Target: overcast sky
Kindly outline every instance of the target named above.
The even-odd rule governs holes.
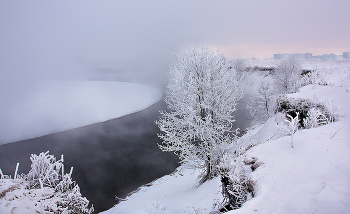
[[[314,54],[331,53],[340,54],[344,51],[350,51],[350,0],[289,0],[285,1],[277,0],[218,0],[214,1],[202,0],[198,1],[134,0],[125,1],[113,0],[81,0],[77,1],[69,0],[50,1],[44,0],[26,1],[0,0],[0,69],[2,73],[11,73],[12,77],[44,76],[52,76],[76,72],[82,63],[100,60],[118,60],[121,64],[125,62],[131,62],[146,70],[160,70],[167,69],[173,53],[177,51],[178,46],[188,43],[209,45],[217,48],[229,57],[273,57],[273,53],[298,53],[310,52]]]
[[[166,72],[172,59],[172,54],[178,51],[180,45],[190,44],[211,46],[225,53],[228,58],[273,57],[273,53],[301,53],[310,52],[315,55],[326,53],[342,54],[343,51],[350,51],[350,0],[344,0],[236,0],[195,1],[187,0],[160,1],[146,0],[37,0],[0,0],[0,134],[9,123],[8,115],[35,93],[37,83],[33,80],[44,79],[84,80],[96,70],[108,80],[139,82],[158,87],[164,86],[167,78]],[[110,79],[113,75],[119,78]],[[124,93],[119,90],[114,93]]]

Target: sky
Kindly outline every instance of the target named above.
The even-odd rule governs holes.
[[[178,51],[182,45],[210,46],[225,53],[228,58],[270,58],[275,53],[301,53],[310,52],[316,55],[326,53],[342,54],[343,51],[350,51],[350,0],[288,0],[284,1],[270,0],[178,0],[174,1],[156,0],[131,0],[127,1],[111,0],[62,0],[58,1],[38,0],[33,1],[21,0],[0,0],[0,117],[12,108],[12,104],[19,103],[21,99],[27,97],[36,80],[87,80],[96,74],[104,76],[103,80],[117,80],[143,83],[162,88],[167,78],[166,72],[172,62],[172,55]]]
[[[326,53],[342,54],[343,51],[350,51],[350,0],[328,0],[289,0],[285,1],[269,0],[227,0],[175,1],[133,0],[129,1],[103,0],[69,0],[53,1],[39,0],[33,1],[15,0],[0,0],[0,71],[16,79],[21,78],[39,77],[44,78],[79,75],[79,71],[83,72],[87,65],[111,61],[123,68],[148,72],[164,70],[168,69],[173,54],[183,44],[209,45],[223,52],[230,58],[248,58],[253,57],[264,58],[273,57],[273,53],[301,53],[310,52],[315,55]]]

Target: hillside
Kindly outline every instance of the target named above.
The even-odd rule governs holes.
[[[250,144],[255,145],[242,156],[246,163],[253,159],[258,167],[254,171],[250,171],[250,165],[246,166],[249,177],[254,183],[254,197],[249,197],[245,204],[239,209],[227,213],[347,213],[350,208],[350,129],[349,105],[350,99],[349,87],[350,83],[349,73],[350,69],[349,62],[318,62],[304,62],[303,67],[314,67],[316,63],[320,72],[320,78],[328,84],[323,86],[316,84],[304,86],[296,93],[287,95],[291,98],[304,98],[324,105],[337,117],[337,121],[317,128],[299,130],[294,136],[294,148],[291,148],[291,137],[283,135],[280,124],[285,120],[279,115],[275,115],[263,124],[249,131],[238,142],[242,144]],[[199,186],[197,178],[200,172],[181,168],[171,175],[165,176],[144,187],[121,202],[113,208],[102,213],[208,213],[220,207],[219,205],[223,200],[221,193],[221,185],[219,177]],[[250,88],[256,88],[254,79],[264,77],[255,73],[252,78]]]
[[[335,121],[327,124],[312,128],[298,130],[294,135],[293,148],[291,146],[291,136],[284,133],[282,127],[286,125],[285,116],[281,113],[274,114],[264,123],[253,127],[244,134],[236,143],[241,154],[240,159],[244,165],[243,173],[253,186],[253,191],[247,195],[247,200],[241,208],[227,212],[228,213],[331,213],[347,213],[350,209],[350,119],[350,91],[350,62],[346,61],[336,62],[321,62],[304,62],[303,67],[313,68],[317,65],[318,73],[317,77],[312,83],[301,88],[295,93],[287,94],[285,99],[290,101],[303,99],[310,103],[321,105]],[[221,183],[219,176],[198,186],[201,170],[195,170],[180,166],[175,172],[143,186],[109,210],[102,213],[106,214],[151,213],[157,214],[164,213],[218,213],[218,209],[222,208],[223,200]],[[23,193],[21,189],[11,188],[15,183],[3,179],[0,191],[0,208],[7,209],[11,208],[21,210],[34,203],[30,198],[20,197],[22,206],[9,196]],[[255,95],[259,82],[265,78],[272,79],[268,75],[255,72],[248,75],[245,79],[245,93]],[[225,163],[229,166],[237,160],[234,154],[225,158]],[[32,210],[39,210],[39,206]],[[238,148],[233,146],[233,150]]]

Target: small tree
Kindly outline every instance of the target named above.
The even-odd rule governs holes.
[[[234,68],[236,71],[238,76],[242,78],[243,77],[246,66],[245,60],[243,59],[236,59],[234,63]]]
[[[272,86],[271,82],[266,80],[263,80],[260,84],[259,91],[258,89],[259,95],[251,97],[252,102],[247,105],[247,107],[250,111],[250,112],[253,117],[254,122],[258,122],[257,123],[266,121],[275,111],[276,109],[276,100],[277,98]]]
[[[300,61],[293,56],[292,55],[282,61],[278,66],[276,70],[275,76],[276,82],[276,86],[278,86],[281,93],[289,93],[294,92],[297,88],[297,83],[301,73],[302,69]]]
[[[293,118],[291,115],[287,114],[287,115],[290,120],[284,120],[287,122],[287,126],[284,127],[284,128],[287,132],[287,133],[291,135],[291,146],[293,149],[294,134],[298,131],[299,127],[299,112],[297,112],[295,117]]]
[[[174,57],[175,61],[169,72],[169,83],[167,87],[165,102],[166,102],[170,111],[168,112],[161,112],[161,118],[156,122],[162,132],[159,136],[163,141],[159,146],[163,151],[172,151],[179,156],[181,162],[199,168],[206,169],[201,181],[203,182],[218,174],[218,165],[223,152],[232,141],[236,132],[231,128],[235,120],[233,114],[236,109],[237,102],[242,96],[242,92],[234,69],[229,67],[226,59],[220,52],[216,53],[207,47],[203,47],[199,50],[195,48],[183,49]]]

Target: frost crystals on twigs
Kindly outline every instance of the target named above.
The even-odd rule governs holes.
[[[287,133],[291,135],[291,146],[293,149],[293,140],[294,134],[298,131],[299,125],[299,112],[297,112],[295,117],[294,118],[291,116],[287,114],[287,118],[288,116],[290,120],[284,120],[287,122],[287,126],[283,127],[287,132]]]
[[[240,88],[240,81],[235,70],[228,63],[223,54],[214,51],[206,47],[199,49],[194,48],[184,49],[174,57],[175,62],[172,66],[169,72],[169,83],[167,88],[165,101],[170,112],[161,112],[161,117],[156,123],[162,132],[158,136],[163,140],[159,146],[162,151],[170,151],[179,156],[181,162],[195,168],[201,168],[204,172],[200,182],[203,183],[219,174],[218,166],[220,159],[228,145],[234,141],[235,133],[232,127],[235,121],[233,113],[235,112],[238,101],[242,96],[242,92]]]

